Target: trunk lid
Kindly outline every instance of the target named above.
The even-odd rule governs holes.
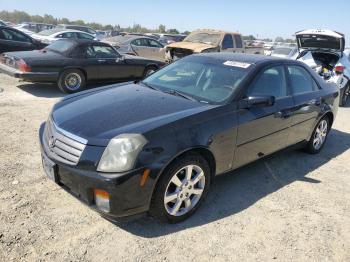
[[[301,31],[296,33],[296,38],[299,49],[308,50],[320,50],[338,52],[343,52],[345,45],[345,38],[343,34],[334,31],[328,30],[321,30],[317,29],[317,30],[311,29],[313,30],[309,30]]]

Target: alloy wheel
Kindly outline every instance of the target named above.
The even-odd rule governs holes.
[[[169,182],[166,188],[164,196],[164,205],[167,213],[173,216],[181,216],[186,214],[195,207],[201,198],[203,194],[205,186],[205,177],[204,172],[199,166],[195,165],[187,165],[176,172]]]
[[[79,89],[81,85],[82,81],[82,80],[81,76],[77,73],[69,73],[65,78],[65,84],[66,88],[73,91]]]
[[[321,120],[317,127],[315,132],[313,141],[313,145],[316,150],[318,150],[321,148],[325,141],[327,136],[328,130],[328,125],[327,121],[323,119],[324,120]]]

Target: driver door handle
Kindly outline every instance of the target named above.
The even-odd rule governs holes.
[[[104,59],[98,59],[98,62],[106,62],[106,60]]]

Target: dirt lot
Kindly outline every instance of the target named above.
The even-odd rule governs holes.
[[[38,140],[38,127],[47,117],[52,106],[61,96],[54,86],[36,85],[21,82],[0,74],[0,120],[0,261],[16,260],[33,261],[171,261],[233,261],[263,261],[270,260],[293,261],[350,261],[350,107],[341,108],[327,143],[322,153],[316,156],[293,150],[282,152],[232,173],[218,178],[202,208],[188,221],[175,225],[161,224],[149,218],[145,218],[134,222],[113,224],[104,219],[44,177],[41,164]]]

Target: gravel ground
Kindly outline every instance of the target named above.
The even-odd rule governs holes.
[[[44,177],[41,165],[38,137],[38,127],[47,117],[52,106],[62,95],[54,86],[23,83],[4,75],[0,76],[0,127],[0,261],[164,261],[263,261],[270,260],[293,261],[350,261],[350,166],[350,107],[341,108],[324,150],[318,155],[309,155],[300,151],[290,150],[279,153],[227,175],[218,177],[201,209],[190,220],[174,225],[161,224],[147,217],[133,222],[113,224],[104,219]]]

